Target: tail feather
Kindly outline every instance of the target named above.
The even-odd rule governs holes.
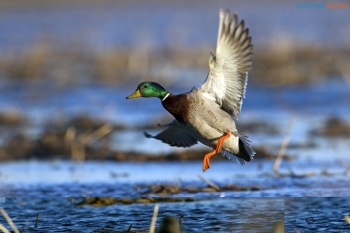
[[[238,155],[236,155],[230,152],[223,150],[222,153],[225,156],[230,160],[231,160],[242,165],[245,165],[246,163],[251,161],[256,153],[250,145],[250,141],[246,135],[240,134],[239,137],[239,150]]]
[[[239,149],[238,156],[244,159],[245,161],[250,162],[254,157],[254,156],[256,153],[250,145],[250,141],[251,142],[248,138],[248,137],[242,134],[240,134],[239,137]]]
[[[243,166],[248,162],[243,159],[237,156],[230,152],[223,150],[221,152],[222,155],[227,157],[228,159],[233,161],[234,162],[241,164]]]

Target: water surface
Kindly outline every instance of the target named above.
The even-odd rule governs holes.
[[[149,228],[153,212],[154,204],[143,204],[117,205],[98,207],[85,206],[81,207],[73,206],[79,199],[71,201],[71,199],[59,197],[49,198],[44,198],[32,197],[19,200],[15,203],[0,203],[0,204],[8,213],[18,228],[23,232],[52,232],[54,228],[56,232],[125,232],[131,223],[133,226],[132,230],[138,232],[149,232]],[[183,232],[245,232],[250,231],[267,232],[271,232],[273,227],[273,223],[277,221],[282,221],[284,216],[283,212],[284,200],[276,198],[261,198],[257,199],[247,198],[232,199],[226,198],[225,199],[178,203],[160,203],[156,227],[158,228],[161,220],[165,216],[172,216],[179,217],[184,214],[183,223]],[[37,228],[34,227],[37,214],[40,214],[40,220]],[[11,228],[5,224],[9,229]]]
[[[344,220],[344,215],[350,215],[350,198],[311,198],[305,197],[303,198],[290,198],[286,199],[285,206],[285,232],[293,232],[295,228],[302,232],[350,232],[350,224]]]

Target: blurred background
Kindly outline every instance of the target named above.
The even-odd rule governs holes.
[[[144,99],[126,100],[126,96],[134,92],[139,83],[146,80],[158,82],[173,93],[183,93],[201,85],[205,80],[208,70],[209,53],[215,51],[220,8],[227,8],[238,13],[239,19],[244,19],[253,41],[254,59],[240,118],[237,124],[240,131],[249,136],[257,153],[255,161],[245,167],[232,163],[220,155],[214,156],[212,168],[204,175],[219,182],[239,182],[245,184],[262,184],[241,179],[236,174],[245,175],[254,180],[258,174],[271,172],[273,163],[293,117],[295,123],[289,127],[290,139],[284,156],[290,161],[284,161],[280,168],[288,171],[315,172],[322,182],[325,174],[348,174],[350,141],[350,68],[349,64],[350,46],[350,18],[349,9],[320,9],[301,7],[297,1],[164,1],[153,0],[117,1],[85,1],[3,0],[0,4],[0,150],[1,183],[19,186],[11,194],[19,194],[23,183],[58,182],[111,182],[122,181],[133,183],[140,181],[170,181],[174,179],[197,180],[196,174],[201,172],[201,159],[210,149],[200,145],[187,149],[171,147],[156,140],[144,138],[143,131],[155,134],[161,130],[156,123],[165,124],[172,120],[171,115],[164,110],[158,99]],[[77,168],[73,165],[76,161],[88,161]],[[339,175],[337,179],[333,178],[334,184],[345,175]],[[62,189],[57,193],[66,192],[70,189]],[[78,175],[72,171],[82,171]],[[311,191],[318,196],[318,191]]]

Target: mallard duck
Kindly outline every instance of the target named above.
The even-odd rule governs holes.
[[[189,147],[196,144],[198,141],[214,149],[204,156],[202,169],[204,173],[210,166],[210,158],[215,154],[220,153],[228,158],[243,165],[253,159],[255,152],[250,145],[248,138],[237,131],[233,117],[238,119],[238,114],[240,113],[248,78],[248,72],[252,66],[252,46],[248,28],[244,29],[244,19],[239,24],[236,12],[231,18],[230,12],[227,8],[226,12],[220,10],[220,18],[216,53],[216,57],[210,52],[209,63],[209,72],[205,81],[201,87],[197,89],[193,88],[190,92],[176,95],[168,91],[158,83],[152,82],[143,82],[139,84],[135,92],[126,98],[128,99],[142,97],[156,97],[160,99],[163,106],[167,111],[173,115],[175,119],[171,122],[165,125],[167,128],[156,136],[153,136],[145,132],[146,138],[154,138],[159,140],[172,146],[183,147]]]

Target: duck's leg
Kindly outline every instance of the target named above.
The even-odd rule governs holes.
[[[219,138],[216,146],[215,149],[204,156],[203,162],[203,166],[202,168],[204,173],[207,169],[211,168],[210,167],[210,158],[217,153],[220,153],[222,149],[222,145],[224,141],[225,140],[231,136],[230,132],[225,132],[223,136]]]
[[[222,146],[223,142],[231,136],[230,132],[225,132],[223,136],[218,139],[218,142],[216,148],[217,153],[220,153],[222,150]]]

